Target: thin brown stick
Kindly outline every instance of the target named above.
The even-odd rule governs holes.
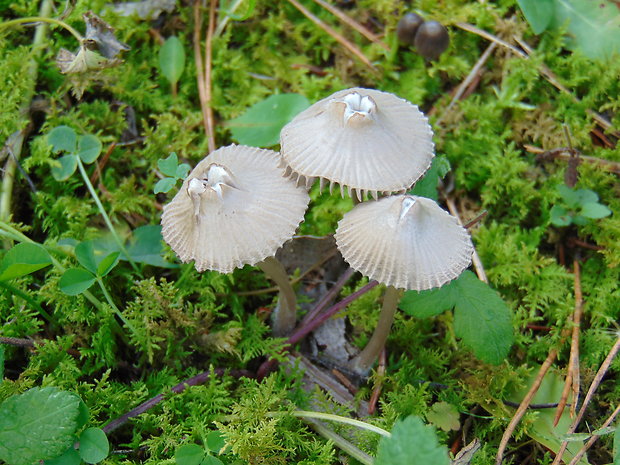
[[[440,125],[444,118],[450,111],[457,101],[461,99],[467,89],[474,80],[479,74],[482,68],[497,46],[496,42],[492,42],[483,53],[465,79],[461,82],[448,105],[436,121],[436,126]]]
[[[12,337],[0,337],[0,344],[4,344],[21,347],[35,347],[35,342],[29,339],[25,339]]]
[[[503,459],[503,455],[509,440],[521,419],[526,412],[531,401],[538,390],[542,382],[544,377],[556,358],[558,350],[554,347],[549,353],[538,372],[533,384],[521,402],[518,408],[505,431],[502,437],[497,454],[495,464],[497,465],[501,465]]]
[[[113,151],[116,146],[116,142],[112,142],[106,151],[106,152],[99,162],[97,163],[96,168],[90,178],[90,180],[93,185],[96,184],[101,175],[103,169],[107,163]]]
[[[288,0],[289,2],[311,21],[330,35],[338,42],[355,56],[373,71],[377,73],[377,69],[361,51],[361,50],[345,38],[324,22],[314,15],[296,0]]]
[[[200,43],[200,35],[202,27],[202,14],[199,0],[195,0],[194,5],[194,29],[193,36],[194,56],[196,63],[196,73],[199,98],[203,119],[203,124],[206,135],[209,133],[208,118],[208,105],[206,97],[205,82],[202,54]]]
[[[484,282],[488,284],[488,279],[485,272],[482,262],[475,248],[472,257],[472,262],[476,273],[479,279]],[[452,197],[446,197],[446,203],[451,214],[457,218],[459,224],[462,224],[457,207]]]
[[[598,370],[587,392],[582,405],[577,415],[574,419],[566,433],[568,435],[574,433],[584,415],[585,411],[595,392],[607,371],[610,365],[620,349],[620,337],[619,337]],[[562,459],[563,454],[568,445],[568,441],[563,441],[561,446],[552,464],[553,465],[558,465]]]
[[[377,44],[389,52],[391,48],[375,34],[364,26],[334,6],[322,0],[312,0],[316,3],[337,17],[340,21],[354,29],[372,42]]]
[[[587,451],[598,439],[600,435],[593,435],[581,449],[577,453],[568,465],[576,465]],[[618,415],[620,412],[620,403],[611,415],[607,419],[602,425],[601,429],[609,427]]]
[[[210,153],[216,149],[215,135],[215,128],[213,110],[211,105],[212,101],[212,45],[216,19],[215,15],[217,10],[218,4],[218,0],[211,0],[210,2],[209,21],[207,29],[205,52],[205,75],[204,86],[205,94],[206,114],[207,136],[209,151]]]
[[[563,147],[547,151],[539,147],[528,144],[526,144],[522,147],[528,152],[538,155],[540,159],[544,160],[549,159],[559,159],[569,161],[572,155],[567,147]],[[620,163],[613,161],[590,156],[580,155],[580,161],[601,165],[609,169],[610,171],[620,175]]]
[[[528,55],[521,50],[494,35],[475,26],[467,23],[456,23],[455,26],[459,28],[472,33],[480,36],[488,40],[504,47],[510,50],[518,56],[522,58],[528,58]]]
[[[372,415],[375,413],[378,400],[382,390],[383,384],[383,377],[385,376],[386,368],[386,351],[385,346],[380,353],[378,361],[377,372],[378,379],[376,384],[374,388],[370,399],[368,405],[368,414]]]
[[[579,401],[580,379],[579,354],[579,341],[581,321],[583,310],[583,298],[581,286],[580,271],[579,261],[576,258],[573,263],[574,271],[574,288],[575,302],[574,311],[572,317],[572,324],[571,349],[569,361],[565,383],[562,394],[554,419],[554,426],[557,425],[567,402],[568,394],[572,388],[573,397],[570,410],[572,419],[575,417],[576,407]]]

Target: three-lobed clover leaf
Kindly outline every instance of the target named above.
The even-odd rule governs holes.
[[[158,159],[158,168],[166,177],[158,181],[154,187],[154,193],[165,193],[174,187],[178,180],[182,180],[186,177],[191,168],[187,163],[178,164],[178,155],[173,151],[166,159]]]
[[[78,136],[74,130],[67,126],[59,126],[52,129],[47,136],[47,142],[51,145],[53,153],[58,153],[65,152],[65,155],[59,158],[52,164],[51,171],[53,176],[56,180],[61,181],[68,179],[76,170],[79,158],[83,163],[90,164],[96,160],[102,151],[102,146],[101,142],[96,136],[89,134]]]
[[[76,245],[75,250],[76,257],[82,268],[70,268],[64,272],[59,282],[59,286],[62,292],[68,295],[77,295],[89,289],[97,280],[106,276],[118,263],[120,256],[120,251],[114,251],[109,253],[100,249],[95,249],[95,241],[86,241]]]
[[[582,225],[588,224],[590,220],[603,218],[611,214],[611,210],[606,206],[600,203],[597,193],[589,189],[573,189],[563,184],[557,186],[557,190],[560,194],[561,200],[560,204],[553,205],[550,211],[550,221],[553,225],[563,227],[571,224]]]

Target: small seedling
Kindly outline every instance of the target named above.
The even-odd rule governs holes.
[[[160,50],[159,55],[159,62],[161,71],[171,85],[173,97],[177,95],[177,84],[184,70],[186,59],[185,51],[181,42],[177,36],[171,36],[165,41]]]
[[[190,165],[185,163],[181,164],[178,163],[178,155],[173,151],[166,159],[158,159],[158,167],[162,174],[166,176],[158,181],[154,187],[154,193],[166,193],[174,187],[178,180],[182,180],[186,177],[190,170]]]
[[[552,207],[550,213],[551,215],[550,220],[553,225],[563,227],[571,224],[580,225],[588,224],[591,220],[603,218],[611,214],[611,210],[606,206],[598,202],[599,199],[597,193],[589,189],[573,189],[563,184],[557,186],[561,201]]]

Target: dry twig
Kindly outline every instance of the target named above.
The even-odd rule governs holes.
[[[200,34],[202,27],[202,14],[200,6],[200,1],[195,1],[194,6],[194,27],[193,36],[194,56],[196,63],[196,68],[197,84],[201,109],[203,117],[203,123],[206,135],[209,133],[208,118],[208,104],[206,98],[205,81],[202,54],[200,43]]]
[[[210,2],[209,21],[207,29],[205,51],[205,77],[204,88],[205,94],[207,135],[209,151],[210,153],[216,149],[215,137],[215,128],[213,112],[211,105],[212,101],[212,46],[215,24],[216,20],[215,15],[218,4],[217,0],[211,0]]]
[[[576,465],[591,446],[598,440],[599,436],[594,434],[581,449],[577,453],[568,465]],[[620,403],[611,415],[607,419],[600,429],[609,427],[618,415],[620,412]]]
[[[571,348],[569,361],[565,383],[562,394],[554,419],[554,426],[557,425],[566,405],[569,393],[572,386],[573,399],[571,405],[571,417],[574,417],[579,399],[580,381],[579,354],[579,339],[581,323],[581,319],[583,312],[583,299],[581,287],[580,270],[579,263],[576,258],[574,261],[574,284],[575,306],[572,318],[573,325],[572,329]]]
[[[581,420],[590,401],[616,355],[620,349],[620,338],[619,336],[614,345],[601,365],[594,378],[587,392],[582,405],[577,415],[571,424],[566,434],[568,435],[574,433]],[[553,465],[558,465],[562,459],[562,457],[568,445],[568,441],[564,441],[561,446],[552,464]]]
[[[334,6],[322,0],[312,0],[316,3],[331,13],[344,23],[357,31],[372,42],[377,44],[389,52],[391,48],[381,40],[378,36],[361,24]]]
[[[572,156],[568,147],[562,147],[547,151],[539,147],[527,144],[523,146],[526,151],[537,155],[537,159],[545,161],[558,159],[567,161],[571,159]],[[613,161],[590,156],[580,155],[579,157],[580,161],[600,165],[617,174],[620,174],[620,163]]]
[[[480,280],[488,284],[488,279],[484,270],[484,268],[480,258],[475,248],[474,249],[472,259],[473,265],[477,275]],[[457,207],[452,197],[446,197],[446,202],[449,210],[451,214],[457,218],[460,224],[462,224]]]
[[[361,50],[345,38],[324,22],[314,15],[296,0],[288,0],[289,2],[311,21],[330,35],[373,71],[378,72],[375,67],[361,51]]]

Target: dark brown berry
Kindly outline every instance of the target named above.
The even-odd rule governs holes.
[[[407,13],[402,17],[398,23],[397,28],[397,34],[398,38],[401,43],[410,45],[414,45],[415,39],[416,34],[420,26],[425,20],[419,15],[415,13]]]
[[[443,25],[436,21],[426,21],[419,27],[415,37],[415,46],[418,53],[429,60],[435,60],[449,47],[449,35],[447,30]]]

